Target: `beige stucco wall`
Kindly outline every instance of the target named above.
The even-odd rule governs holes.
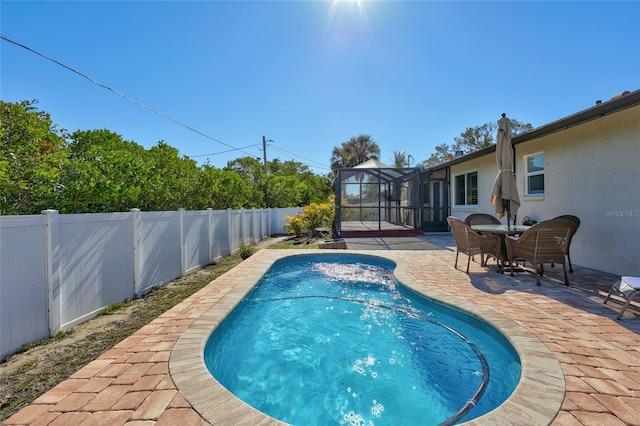
[[[621,275],[640,276],[640,105],[539,138],[515,145],[516,161],[516,178],[522,206],[517,213],[518,224],[526,216],[539,221],[565,214],[572,214],[581,218],[581,225],[572,243],[571,250],[572,263]],[[459,208],[452,205],[452,215],[463,219],[467,214],[475,211],[493,213],[489,196],[497,171],[494,153],[451,167],[452,191],[451,196],[453,201],[453,177],[458,174],[478,170],[479,199],[477,208]],[[543,151],[545,162],[545,196],[527,197],[524,192],[524,172],[526,168],[524,156]]]
[[[493,207],[489,198],[496,177],[498,173],[498,166],[497,168],[495,153],[458,164],[451,167],[451,215],[463,220],[468,214],[476,212],[493,213]],[[478,206],[456,206],[454,203],[455,199],[454,176],[465,173],[474,172],[476,170],[478,174]],[[501,221],[506,225],[506,217]]]

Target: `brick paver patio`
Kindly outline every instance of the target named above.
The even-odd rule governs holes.
[[[551,351],[564,373],[565,388],[560,410],[551,425],[640,425],[640,308],[632,303],[621,321],[614,320],[621,306],[617,298],[603,306],[603,299],[616,276],[575,265],[570,287],[562,286],[562,267],[546,268],[541,288],[535,285],[535,277],[526,272],[512,277],[498,274],[492,264],[485,268],[473,261],[469,275],[452,267],[455,253],[451,237],[428,235],[423,239],[442,248],[438,250],[409,250],[393,251],[394,256],[408,266],[404,272],[416,282],[440,294],[493,311],[527,329]],[[35,425],[201,425],[210,424],[194,408],[198,394],[188,395],[191,404],[175,384],[174,377],[191,368],[187,363],[180,364],[181,353],[171,353],[177,341],[189,340],[190,327],[224,296],[233,293],[242,283],[254,282],[275,259],[283,255],[283,250],[260,250],[251,257],[117,345],[5,421],[6,425],[30,424]],[[220,394],[208,396],[210,409],[217,412],[218,424],[279,424],[279,422],[249,411],[235,400]],[[369,251],[375,255],[385,255],[386,251]],[[535,411],[536,401],[531,400],[531,407]]]

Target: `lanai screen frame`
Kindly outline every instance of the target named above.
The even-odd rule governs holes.
[[[358,223],[368,230],[380,231],[389,227],[418,230],[422,228],[421,211],[422,204],[421,197],[420,168],[360,168],[342,168],[338,170],[334,187],[336,198],[336,230],[338,234],[352,223]]]

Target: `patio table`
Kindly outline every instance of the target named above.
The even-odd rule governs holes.
[[[504,235],[515,235],[520,234],[524,232],[530,228],[530,226],[524,225],[512,225],[508,226],[503,224],[481,224],[477,225],[471,225],[472,229],[482,233],[489,233],[494,234],[501,235],[504,240]]]
[[[508,261],[505,240],[505,235],[517,235],[521,234],[530,228],[530,226],[524,225],[516,225],[494,224],[479,224],[477,225],[472,225],[471,228],[481,233],[487,233],[499,235],[501,240],[501,253],[503,261],[503,267],[498,267],[498,269],[502,274],[504,270],[504,264]]]

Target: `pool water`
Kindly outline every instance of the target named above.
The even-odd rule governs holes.
[[[491,411],[509,397],[520,379],[520,363],[517,354],[505,337],[487,323],[472,315],[414,293],[397,282],[393,276],[394,262],[379,257],[351,254],[317,254],[292,256],[276,262],[254,288],[210,336],[205,349],[205,364],[216,380],[249,405],[279,420],[296,425],[346,424],[353,425],[451,424],[469,420]]]

